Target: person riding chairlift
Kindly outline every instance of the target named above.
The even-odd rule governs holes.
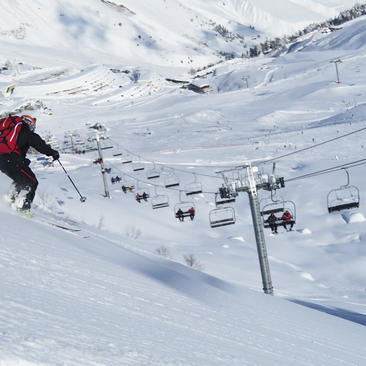
[[[269,216],[266,221],[269,225],[272,231],[272,233],[276,234],[278,233],[277,228],[277,222],[276,224],[277,218],[273,211]]]
[[[181,208],[179,208],[176,213],[176,215],[179,220],[179,221],[183,222],[184,220],[184,214]]]
[[[188,212],[191,220],[193,221],[195,215],[195,211],[194,207],[192,207],[186,212]]]
[[[288,210],[286,210],[283,214],[281,218],[282,221],[283,219],[283,224],[284,228],[288,231],[291,231],[294,225],[294,221],[292,216]],[[290,226],[289,230],[287,229],[287,225],[291,225]]]

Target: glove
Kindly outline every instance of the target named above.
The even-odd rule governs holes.
[[[60,157],[59,153],[57,152],[59,151],[54,150],[52,154],[52,158],[55,160],[58,160]]]

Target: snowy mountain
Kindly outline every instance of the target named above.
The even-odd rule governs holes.
[[[217,62],[232,54],[239,56],[246,53],[251,45],[264,41],[269,37],[291,34],[309,24],[330,18],[358,2],[354,0],[335,0],[307,1],[279,0],[272,4],[262,0],[197,1],[161,0],[150,2],[138,0],[80,0],[76,3],[71,1],[49,1],[35,0],[31,2],[24,0],[2,3],[2,23],[0,31],[0,44],[2,49],[9,50],[10,54],[3,54],[2,58],[6,60],[27,62],[41,66],[58,65],[61,60],[69,65],[94,63],[144,65],[162,66],[188,70],[193,67],[201,67],[213,62]]]
[[[88,365],[194,365],[365,365],[366,244],[364,175],[366,74],[363,69],[366,35],[365,16],[344,24],[330,33],[320,29],[301,37],[274,55],[227,60],[217,52],[242,52],[244,44],[295,31],[312,22],[324,20],[353,5],[355,1],[276,1],[276,6],[263,1],[156,1],[152,4],[140,1],[16,1],[2,3],[0,34],[0,113],[28,113],[38,118],[37,132],[61,151],[60,161],[87,202],[83,203],[59,163],[51,164],[40,155],[29,155],[40,185],[32,208],[33,219],[17,214],[4,199],[0,204],[2,231],[0,251],[0,366]],[[292,205],[296,221],[293,232],[280,227],[276,236],[264,229],[274,296],[264,295],[248,196],[242,191],[226,212],[235,212],[236,224],[211,229],[209,219],[215,207],[215,194],[225,181],[217,171],[227,170],[225,177],[237,187],[248,179],[242,166],[249,161],[259,167],[258,181],[271,174],[275,160],[277,176],[284,177],[285,187],[272,192],[259,190],[261,208],[269,204]],[[338,201],[360,199],[359,209],[329,213],[330,195],[336,189]],[[110,199],[106,198],[96,144],[97,124],[102,124],[102,150]],[[195,220],[177,221],[176,208],[189,204],[196,208]],[[0,174],[0,195],[6,197],[11,180]],[[148,192],[149,201],[136,202],[135,193]],[[134,187],[133,191],[122,192],[122,185]],[[203,193],[186,195],[199,186]],[[113,185],[110,178],[120,176],[121,181]],[[180,184],[168,189],[167,182]],[[154,203],[169,205],[156,209]]]

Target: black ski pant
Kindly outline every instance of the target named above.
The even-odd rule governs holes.
[[[277,224],[275,223],[269,223],[270,229],[271,227],[272,232],[277,233]]]
[[[33,201],[38,184],[38,182],[34,173],[29,167],[30,160],[16,153],[12,153],[8,154],[0,154],[0,170],[10,178],[13,180],[14,190],[15,188],[14,198],[22,191],[26,191],[25,202],[25,206],[30,205]]]

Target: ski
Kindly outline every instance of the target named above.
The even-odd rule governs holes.
[[[74,232],[81,232],[81,229],[67,227],[59,224],[48,222],[49,225],[50,223],[50,225],[67,231]]]
[[[79,228],[67,226],[56,222],[53,222],[46,218],[46,219],[38,217],[33,215],[31,219],[42,224],[45,224],[54,228],[62,230],[72,234],[75,234],[83,238],[88,238],[89,236],[83,234],[82,230]]]
[[[80,235],[82,234],[82,230],[81,229],[77,227],[73,227],[57,222],[57,218],[56,217],[56,222],[47,217],[38,216],[37,214],[32,214],[30,211],[17,209],[16,211],[20,216],[30,220],[35,221],[41,224],[45,224],[54,228],[55,228],[71,233],[76,234],[84,238],[88,238],[88,236],[86,235]]]

